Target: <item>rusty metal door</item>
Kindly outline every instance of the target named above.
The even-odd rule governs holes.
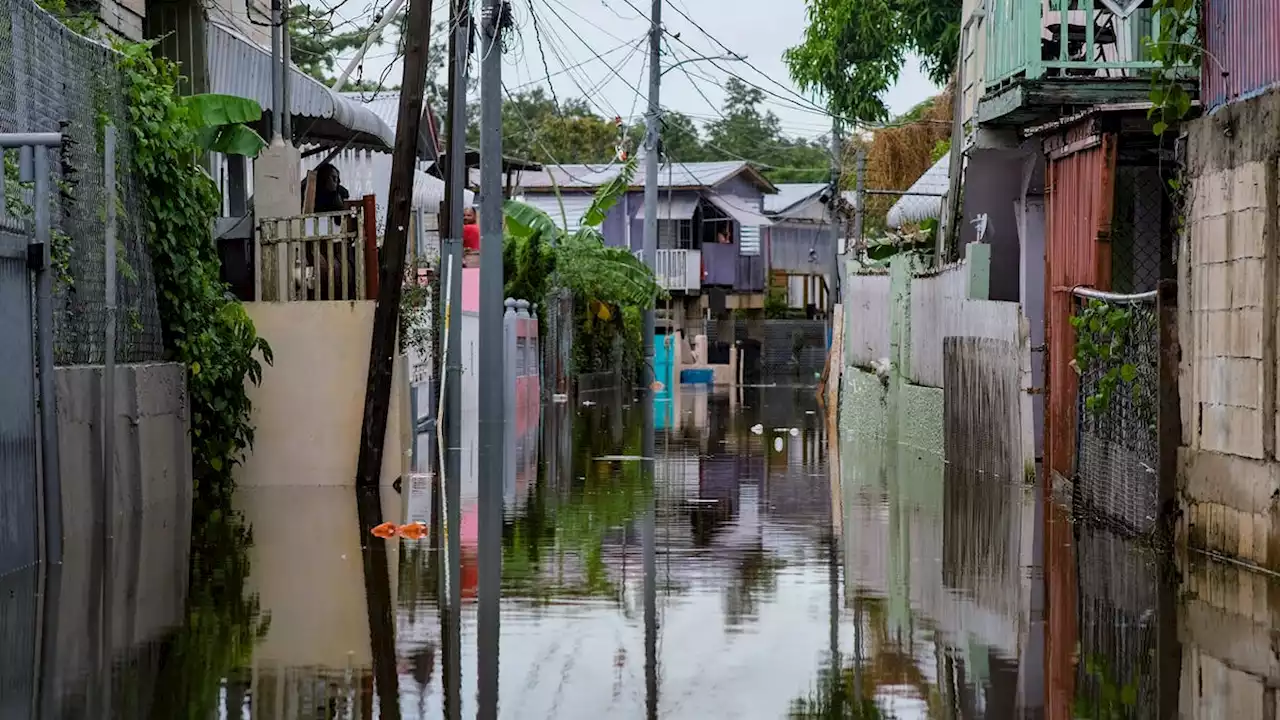
[[[1070,128],[1044,143],[1048,158],[1046,192],[1046,340],[1048,353],[1045,464],[1050,482],[1054,472],[1066,479],[1073,473],[1077,377],[1071,363],[1074,357],[1075,335],[1069,321],[1073,311],[1072,289],[1080,286],[1110,291],[1111,272],[1110,231],[1112,220],[1116,158],[1116,136],[1099,131],[1091,120]]]

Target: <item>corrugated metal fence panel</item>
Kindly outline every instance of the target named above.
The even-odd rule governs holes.
[[[35,694],[37,623],[40,598],[39,585],[39,567],[34,565],[18,572],[0,575],[0,718],[26,718],[37,717],[31,704]]]
[[[26,237],[0,231],[0,367],[5,368],[5,380],[0,383],[0,577],[34,563],[38,560],[37,528],[37,493],[35,379],[30,278],[26,263]]]
[[[1046,288],[1048,308],[1046,319],[1049,372],[1046,425],[1045,466],[1065,477],[1071,477],[1074,465],[1075,414],[1077,377],[1070,364],[1074,357],[1075,336],[1069,322],[1073,309],[1072,288],[1082,285],[1109,291],[1111,278],[1109,245],[1101,241],[1112,225],[1116,152],[1115,135],[1102,134],[1094,145],[1070,154],[1049,160],[1047,174]],[[1091,125],[1085,124],[1068,131],[1065,142],[1088,144]]]
[[[1228,103],[1248,98],[1280,83],[1280,0],[1204,0],[1203,34],[1206,52],[1201,62],[1202,83],[1201,97],[1205,110],[1211,110]]]

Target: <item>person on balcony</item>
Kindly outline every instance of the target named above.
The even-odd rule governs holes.
[[[469,206],[464,209],[462,234],[463,242],[463,267],[479,267],[480,235],[477,213],[474,207]]]
[[[356,243],[352,240],[338,244],[334,249],[334,283],[339,285],[337,294],[330,287],[327,248],[317,248],[315,243],[306,243],[306,257],[307,265],[317,279],[311,283],[307,294],[309,299],[331,300],[338,299],[354,299],[356,288]],[[317,166],[314,172],[316,187],[308,208],[307,177],[302,181],[303,214],[340,212],[345,210],[350,193],[342,184],[339,170],[332,163],[325,162]],[[335,229],[344,232],[355,231],[355,224],[344,218]],[[317,226],[317,233],[328,234],[328,227],[323,230]]]

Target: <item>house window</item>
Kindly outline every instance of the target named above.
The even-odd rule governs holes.
[[[689,220],[659,220],[659,249],[693,249],[693,222]]]

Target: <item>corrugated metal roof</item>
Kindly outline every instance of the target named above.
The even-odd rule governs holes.
[[[896,228],[907,223],[914,223],[941,216],[943,196],[949,190],[949,165],[950,153],[944,155],[915,182],[908,190],[908,194],[899,199],[890,209],[885,219],[889,227]]]
[[[818,194],[827,187],[827,183],[784,183],[776,185],[778,192],[774,195],[765,195],[763,208],[766,214],[779,214]]]
[[[371,194],[376,196],[378,209],[378,226],[380,231],[385,220],[388,200],[391,165],[391,154],[383,152],[346,150],[330,161],[340,172],[343,186],[347,188],[352,198]],[[413,192],[411,206],[432,213],[437,213],[444,199],[444,183],[441,179],[415,168]],[[315,154],[303,160],[304,172],[313,168],[323,161],[325,154]],[[464,190],[464,204],[471,205],[474,201],[473,192]]]
[[[621,168],[619,164],[607,165],[564,164],[544,166],[543,170],[521,172],[517,179],[518,185],[529,191],[549,190],[556,186],[563,190],[590,190],[605,184],[617,176]],[[748,172],[756,183],[769,192],[775,188],[748,163],[739,161],[724,162],[700,162],[668,164],[659,168],[659,187],[714,187],[743,172]],[[643,173],[638,173],[631,187],[643,187]]]
[[[290,85],[290,112],[301,119],[294,125],[304,132],[307,141],[344,142],[354,133],[356,145],[390,148],[394,143],[394,132],[374,111],[333,91],[295,66],[291,66]],[[266,111],[272,111],[272,59],[269,51],[260,47],[231,27],[210,19],[206,26],[206,49],[209,77],[209,91],[253,99]]]
[[[773,221],[761,213],[760,208],[754,208],[744,205],[740,199],[708,192],[705,196],[711,203],[734,219],[742,226],[771,226]]]
[[[372,112],[388,127],[393,137],[397,128],[398,122],[400,93],[396,91],[367,92],[361,91],[343,91],[338,94],[349,100],[360,104]],[[431,150],[432,132],[428,124],[424,122],[419,125],[419,156],[425,159],[434,159],[434,155]]]

